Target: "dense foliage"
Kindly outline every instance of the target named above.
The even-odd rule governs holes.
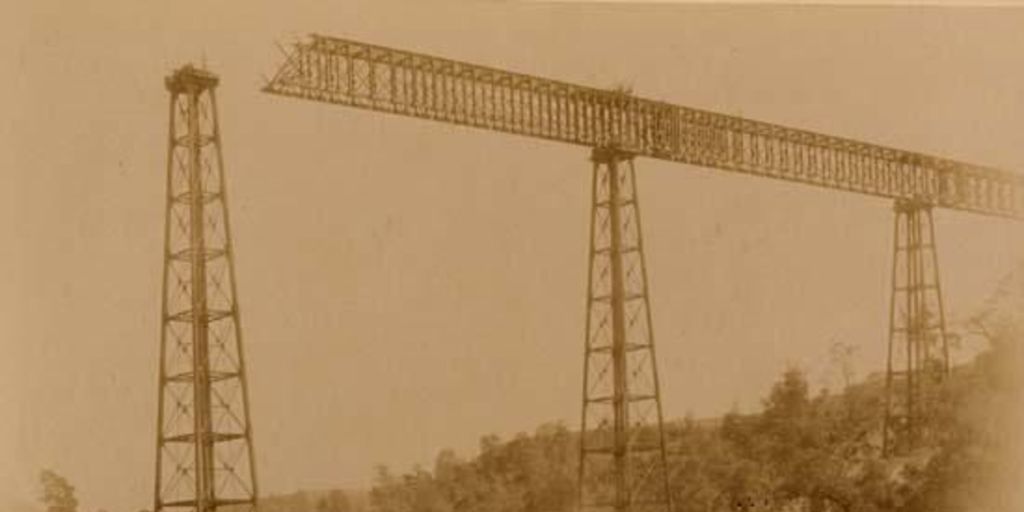
[[[43,470],[40,474],[40,483],[41,491],[40,500],[46,508],[46,512],[77,512],[78,502],[75,496],[75,489],[65,478],[50,470]]]
[[[376,483],[370,497],[373,508],[381,512],[444,512],[488,510],[494,512],[544,512],[570,509],[575,499],[575,469],[578,456],[572,435],[561,425],[547,425],[538,429],[532,437],[522,434],[503,444],[494,436],[485,437],[481,440],[479,457],[468,461],[461,460],[451,451],[444,451],[438,456],[432,472],[417,468],[409,474],[394,475],[386,468],[379,468]]]
[[[729,414],[715,422],[687,420],[667,425],[675,512],[712,512],[732,510],[787,510],[813,512],[941,512],[982,511],[1005,512],[1024,510],[1017,486],[1024,481],[1020,448],[1022,390],[1024,386],[1019,370],[1024,368],[1024,332],[1016,315],[1004,313],[979,316],[973,324],[989,343],[989,349],[962,366],[931,395],[925,445],[902,457],[884,459],[880,453],[884,382],[877,378],[849,386],[840,394],[811,393],[804,375],[797,368],[786,371],[767,394],[762,412],[749,415]],[[381,467],[369,500],[375,512],[558,512],[574,510],[578,436],[561,425],[545,425],[531,435],[521,434],[506,443],[491,435],[482,439],[478,457],[464,461],[450,451],[441,452],[432,471],[419,468],[399,476]]]

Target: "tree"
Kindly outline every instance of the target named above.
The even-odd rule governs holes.
[[[409,512],[411,508],[406,497],[406,493],[401,480],[394,475],[386,466],[377,466],[376,471],[375,482],[370,497],[373,510],[380,512]]]
[[[336,489],[329,492],[326,498],[329,510],[332,512],[350,512],[352,507],[348,497],[345,492]]]
[[[843,390],[848,391],[854,378],[854,372],[853,357],[856,353],[857,347],[851,344],[840,342],[834,342],[830,349],[830,356],[832,363],[840,372],[843,384]]]
[[[40,481],[42,489],[41,500],[46,507],[47,512],[77,512],[78,502],[74,494],[75,488],[63,477],[50,470],[43,470],[40,474]]]
[[[317,512],[350,512],[351,506],[347,496],[342,490],[335,489],[330,491],[319,499],[316,508]]]

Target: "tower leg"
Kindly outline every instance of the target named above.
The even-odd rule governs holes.
[[[154,512],[165,510],[207,512],[230,505],[240,512],[256,509],[257,493],[247,386],[235,285],[233,254],[229,225],[214,90],[219,80],[213,74],[187,66],[170,75],[165,82],[170,93],[170,111],[160,367],[159,380]]]
[[[933,405],[933,387],[948,375],[950,366],[944,311],[939,277],[932,211],[930,205],[912,200],[899,200],[895,205],[893,258],[889,340],[888,344],[883,452],[887,456],[896,456],[910,453],[928,434],[924,420]]]
[[[648,286],[632,155],[609,148],[597,148],[592,153],[593,172],[585,351],[579,478],[580,510],[637,511],[665,512],[671,508],[665,439],[648,294]]]

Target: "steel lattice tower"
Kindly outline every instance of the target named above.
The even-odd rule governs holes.
[[[597,148],[592,153],[593,173],[582,419],[579,476],[579,501],[581,510],[645,511],[662,512],[670,509],[671,497],[669,489],[665,440],[662,427],[662,414],[648,295],[648,290],[632,154],[609,148]]]
[[[169,509],[206,512],[227,506],[240,511],[256,510],[257,492],[248,395],[236,293],[235,276],[215,94],[218,78],[207,71],[185,65],[165,80],[170,97],[161,348],[159,387],[154,512]]]
[[[887,455],[900,455],[912,450],[927,433],[923,429],[922,418],[934,404],[933,387],[949,374],[950,365],[945,326],[945,317],[940,284],[931,205],[925,202],[909,200],[896,201],[894,228],[894,247],[886,387],[886,409],[883,439],[883,453]]]

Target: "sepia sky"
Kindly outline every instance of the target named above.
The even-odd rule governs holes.
[[[638,95],[1016,170],[1024,170],[1024,9],[737,7],[486,2],[277,2],[85,2],[37,0],[0,16],[0,46],[6,57],[0,88],[0,447],[0,502],[34,501],[38,469],[51,467],[77,485],[83,511],[135,512],[152,504],[167,113],[163,76],[186,62],[205,63],[223,79],[218,92],[260,483],[265,493],[337,486],[367,486],[377,463],[404,469],[430,461],[445,446],[471,456],[482,434],[512,435],[552,420],[577,428],[580,403],[590,164],[583,148],[264,95],[258,89],[283,58],[275,46],[316,31],[601,87],[629,85]],[[780,371],[797,364],[819,385],[838,385],[828,348],[836,342],[853,344],[859,377],[882,368],[887,324],[892,212],[888,201],[651,160],[637,160],[664,407],[668,418],[754,409]],[[953,321],[974,313],[1024,248],[1020,225],[945,210],[936,214],[943,286]]]

